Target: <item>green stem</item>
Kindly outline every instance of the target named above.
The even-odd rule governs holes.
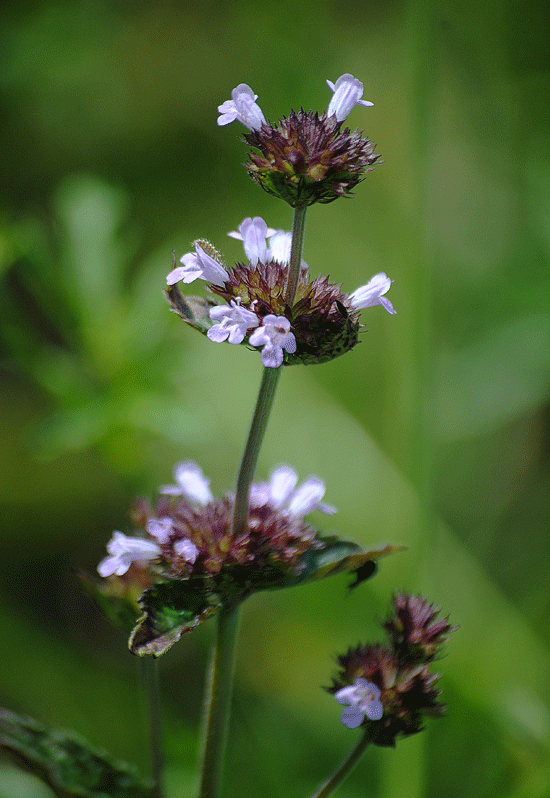
[[[207,690],[208,700],[199,798],[220,798],[221,787],[232,693],[233,676],[240,608],[238,604],[222,606],[218,614],[215,645]],[[232,534],[238,538],[244,531],[247,523],[250,487],[253,480],[259,454],[265,433],[282,368],[263,368],[263,375],[255,409],[242,458],[237,481],[232,529]],[[306,208],[295,209],[289,275],[285,298],[288,305],[293,305],[300,271],[305,225]]]
[[[243,454],[237,482],[233,522],[233,534],[239,536],[244,530],[248,516],[248,503],[250,487],[253,479],[261,446],[267,425],[282,367],[276,369],[270,368],[264,368],[259,392],[255,409],[250,428],[248,438]]]
[[[206,727],[204,731],[204,750],[202,766],[202,774],[199,794],[200,798],[216,798],[220,795],[232,693],[232,688],[239,616],[239,605],[221,607],[218,613],[215,645],[209,675],[208,693],[209,697]]]
[[[291,252],[289,270],[289,275],[285,295],[285,304],[291,307],[294,302],[300,272],[305,228],[305,219],[307,206],[294,208]]]
[[[148,699],[148,704],[150,732],[151,769],[154,784],[152,798],[164,798],[163,782],[164,760],[162,742],[162,728],[158,668],[157,660],[150,657],[144,657],[140,659],[142,667],[142,678],[144,689]]]
[[[347,757],[324,784],[313,794],[311,798],[325,798],[331,794],[344,780],[356,765],[369,745],[376,737],[378,730],[375,724],[371,723],[366,727],[363,735]]]

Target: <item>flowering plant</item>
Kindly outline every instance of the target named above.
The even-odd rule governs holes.
[[[216,497],[199,465],[186,459],[174,467],[174,482],[160,486],[154,501],[141,499],[132,506],[132,534],[116,530],[107,544],[107,554],[96,567],[101,581],[83,577],[84,585],[111,619],[130,631],[129,646],[134,655],[158,657],[209,617],[217,616],[216,638],[207,694],[199,798],[220,798],[239,613],[244,600],[258,591],[291,587],[347,571],[355,575],[352,589],[375,573],[378,559],[403,548],[388,544],[367,549],[323,531],[308,518],[314,512],[332,516],[337,509],[324,502],[325,483],[315,475],[299,483],[297,472],[287,464],[275,466],[267,481],[254,481],[257,461],[283,366],[325,363],[354,349],[361,333],[360,311],[380,305],[392,316],[396,312],[387,296],[392,280],[382,271],[349,294],[325,275],[312,279],[302,256],[306,209],[347,197],[380,160],[371,141],[342,125],[355,106],[372,107],[363,97],[363,83],[348,73],[327,83],[333,94],[325,113],[293,111],[275,123],[267,121],[250,86],[241,83],[219,107],[218,126],[238,121],[248,129],[243,139],[251,147],[245,167],[251,179],[265,191],[293,207],[292,231],[271,229],[261,217],[248,217],[228,236],[243,241],[244,261],[230,266],[209,242],[199,237],[167,274],[166,298],[173,312],[212,343],[238,345],[261,351],[262,381],[234,489]],[[384,623],[390,644],[359,646],[339,658],[341,670],[329,689],[337,703],[345,705],[340,721],[350,729],[363,727],[363,736],[353,752],[314,796],[328,796],[346,775],[369,743],[394,746],[396,738],[420,731],[424,717],[443,712],[429,667],[452,630],[447,620],[436,620],[438,611],[423,599],[396,593],[392,614]],[[101,783],[127,778],[126,787],[106,793],[98,783],[85,795],[163,796],[160,724],[155,722],[152,735],[154,784],[148,786],[101,758]],[[5,717],[9,747],[27,762],[36,764],[38,744],[45,731]],[[59,795],[80,794],[74,782],[55,782],[52,767],[47,766],[47,778]],[[98,755],[77,744],[87,778]],[[183,287],[200,279],[206,286],[203,296],[187,296]],[[65,739],[62,748],[69,764],[75,743]],[[22,735],[37,745],[16,745]],[[157,709],[152,691],[153,718]]]

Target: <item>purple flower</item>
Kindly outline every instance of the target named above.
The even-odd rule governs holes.
[[[356,104],[360,104],[366,107],[374,105],[373,103],[361,99],[364,89],[363,84],[351,74],[347,73],[338,78],[335,84],[328,80],[326,81],[328,86],[334,93],[327,110],[327,117],[335,115],[338,122],[342,122],[349,114]]]
[[[185,461],[177,464],[174,468],[174,475],[177,485],[164,485],[159,488],[159,493],[167,495],[177,496],[181,496],[192,504],[202,507],[213,501],[213,497],[209,487],[209,480],[204,476],[200,467],[191,461]]]
[[[384,273],[379,273],[372,278],[367,284],[359,288],[351,294],[349,298],[354,309],[359,310],[379,304],[383,306],[391,315],[396,313],[391,302],[383,296],[389,289],[393,281]]]
[[[225,102],[217,108],[221,115],[218,117],[217,124],[223,126],[237,120],[251,130],[259,130],[266,121],[264,116],[260,108],[255,101],[259,98],[247,84],[239,84],[231,93],[232,99]]]
[[[250,346],[262,347],[262,362],[265,367],[276,368],[281,367],[283,360],[283,349],[291,354],[296,352],[296,340],[294,335],[290,330],[290,323],[286,317],[269,314],[263,318],[263,325],[254,331],[249,340]]]
[[[307,479],[295,490],[299,478],[294,469],[286,465],[281,465],[274,469],[268,483],[252,484],[250,499],[252,505],[259,507],[267,505],[276,510],[285,510],[289,516],[296,518],[307,516],[316,509],[326,514],[334,514],[337,509],[320,501],[325,494],[325,483],[318,477],[312,476]]]
[[[96,568],[103,578],[114,574],[121,576],[126,573],[133,561],[145,561],[157,558],[161,553],[160,547],[155,543],[139,538],[128,537],[119,531],[115,531],[107,546],[107,550],[110,556],[103,559]]]
[[[180,262],[184,264],[182,267],[177,267],[168,274],[166,279],[168,285],[173,285],[178,282],[190,283],[197,279],[201,279],[216,285],[222,286],[229,276],[223,267],[209,255],[198,242],[194,243],[196,253],[188,253],[182,256]]]
[[[260,324],[258,318],[254,312],[240,307],[240,296],[235,300],[232,299],[229,306],[220,305],[215,307],[210,310],[210,318],[217,323],[210,328],[207,333],[207,337],[214,342],[220,343],[228,340],[230,344],[240,344],[244,339],[248,329],[257,327]]]
[[[334,695],[337,703],[349,705],[342,713],[341,722],[349,728],[357,728],[363,721],[365,717],[371,720],[381,720],[383,713],[383,706],[380,700],[380,689],[373,683],[363,678],[357,678],[353,684],[337,691]]]

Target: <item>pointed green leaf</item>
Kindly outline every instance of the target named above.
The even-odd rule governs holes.
[[[367,551],[362,550],[358,545],[350,542],[333,539],[325,548],[307,551],[301,559],[305,566],[298,576],[297,581],[301,582],[321,579],[344,572],[357,571],[369,562],[375,562],[381,557],[404,550],[405,546],[389,544]]]
[[[130,766],[109,760],[104,753],[93,749],[75,735],[48,728],[30,718],[18,716],[8,710],[0,709],[0,748],[8,753],[20,767],[31,772],[47,784],[58,798],[152,798],[154,791]]]
[[[186,580],[176,580],[156,583],[145,591],[138,601],[144,612],[130,637],[129,646],[131,651],[140,656],[147,655],[160,656],[180,639],[181,635],[190,631],[216,611],[221,601],[214,591],[210,580],[193,578]]]
[[[215,578],[190,578],[155,583],[140,596],[138,602],[144,611],[130,638],[129,645],[131,651],[140,656],[151,654],[158,657],[167,651],[185,633],[190,631],[216,612],[222,604],[234,604],[261,590],[285,588],[349,571],[356,572],[356,585],[365,579],[365,566],[387,555],[401,550],[405,547],[388,545],[367,551],[362,550],[357,544],[332,538],[321,539],[324,548],[310,550],[302,556],[297,567],[293,567],[279,563],[254,571],[253,567],[236,565],[225,569]]]

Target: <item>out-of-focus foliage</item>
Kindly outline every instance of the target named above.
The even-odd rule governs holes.
[[[330,364],[284,370],[259,467],[260,480],[280,461],[321,476],[338,511],[327,529],[370,549],[382,541],[406,544],[409,549],[383,562],[377,578],[348,593],[345,576],[282,592],[258,593],[246,605],[242,624],[226,795],[308,795],[356,739],[339,721],[340,707],[319,687],[330,683],[334,654],[378,638],[377,623],[394,588],[424,593],[460,626],[440,667],[448,715],[392,751],[371,751],[338,793],[344,798],[406,796],[410,798],[546,798],[550,791],[549,458],[550,341],[548,270],[550,259],[550,155],[548,9],[541,1],[437,5],[424,0],[382,5],[302,1],[277,5],[156,2],[29,0],[3,5],[0,22],[0,338],[2,349],[0,407],[0,487],[2,499],[2,544],[0,704],[80,734],[124,760],[144,762],[148,735],[135,663],[122,634],[108,626],[79,586],[75,570],[93,571],[114,528],[127,530],[126,509],[135,493],[152,493],[179,459],[195,458],[213,478],[214,493],[231,488],[260,378],[258,355],[191,335],[162,298],[166,272],[196,237],[207,237],[230,260],[242,258],[240,244],[224,237],[247,216],[262,215],[271,227],[290,229],[290,211],[253,185],[241,167],[245,154],[238,127],[216,128],[216,108],[240,81],[251,84],[268,119],[301,107],[323,110],[331,97],[324,81],[349,71],[361,79],[374,108],[355,108],[348,121],[376,141],[384,162],[357,189],[355,198],[309,210],[304,257],[314,276],[323,272],[350,292],[381,270],[391,276],[395,318],[374,307],[364,312],[362,346]],[[193,794],[196,739],[211,622],[206,622],[161,658],[170,795]],[[43,786],[1,763],[0,798],[44,798]]]

